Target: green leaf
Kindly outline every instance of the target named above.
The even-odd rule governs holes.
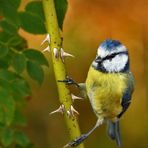
[[[59,27],[60,27],[62,31],[63,23],[64,19],[66,11],[67,11],[67,3],[68,5],[67,0],[54,0],[55,2],[55,6],[58,20]]]
[[[16,126],[17,125],[21,126],[19,125],[24,126],[27,124],[27,120],[26,119],[22,114],[20,110],[16,109],[14,118],[13,122]]]
[[[0,79],[6,80],[9,81],[16,79],[18,76],[13,72],[5,69],[1,69],[0,72]]]
[[[12,65],[16,72],[19,73],[23,72],[23,71],[26,67],[26,56],[25,58],[24,54],[18,53],[17,55],[16,53],[12,60]]]
[[[19,23],[18,14],[16,9],[20,3],[20,1],[18,0],[13,0],[15,1],[11,0],[2,0],[0,3],[0,4],[2,11],[3,16],[9,21],[13,24],[17,26],[19,26]]]
[[[44,65],[48,66],[48,62],[42,53],[36,50],[32,49],[28,49],[23,52],[23,53],[28,59],[29,60],[34,61],[40,64],[40,65]]]
[[[1,0],[0,3],[0,16],[2,16],[2,9]]]
[[[6,147],[7,147],[12,144],[13,140],[14,131],[12,129],[6,128],[0,133],[0,138],[3,146]]]
[[[0,40],[2,45],[2,43],[8,46],[9,47],[13,47],[18,50],[22,50],[22,49],[27,47],[27,43],[26,40],[16,33],[17,34],[10,34],[4,31],[0,32]]]
[[[5,69],[7,69],[9,65],[9,63],[6,59],[5,61],[5,57],[4,59],[0,59],[0,68]]]
[[[0,124],[4,124],[5,122],[5,120],[3,108],[0,104]]]
[[[8,91],[4,89],[1,89],[0,92],[0,105],[3,109],[5,120],[6,125],[9,126],[12,122],[14,117],[15,105],[13,98],[10,96]]]
[[[9,48],[8,54],[5,56],[0,58],[0,68],[3,69],[1,68],[5,69],[9,69],[7,68],[9,67],[11,63],[11,58],[12,60],[11,56],[12,58],[11,54],[11,50]]]
[[[45,34],[46,32],[45,26],[43,21],[40,17],[29,12],[20,12],[19,15],[21,26],[24,30],[30,33],[35,34]]]
[[[8,46],[13,47],[17,50],[20,51],[27,47],[27,41],[19,35],[17,34],[14,35],[13,33],[13,36],[9,38],[7,42]]]
[[[20,97],[26,97],[31,95],[31,90],[28,84],[25,80],[21,79],[17,79],[13,81],[11,85],[13,91],[16,92],[17,92],[17,95],[18,93]]]
[[[28,61],[27,64],[27,71],[31,78],[37,81],[38,81],[38,82],[40,85],[43,81],[44,77],[44,73],[42,67],[36,62],[32,61]]]
[[[6,44],[8,42],[9,38],[13,37],[12,36],[12,35],[4,31],[0,31],[0,40],[1,42]]]
[[[6,30],[4,31],[10,34],[12,34],[16,33],[18,28],[14,25],[9,22],[7,21],[9,20],[1,20],[0,22],[0,26],[4,29],[2,30]]]
[[[45,20],[44,15],[42,4],[42,2],[40,1],[31,1],[30,4],[29,2],[25,8],[26,11],[38,16],[44,21]]]
[[[13,91],[12,90],[12,88],[9,81],[5,80],[4,80],[0,78],[0,88],[7,90],[9,92]]]
[[[0,58],[1,58],[7,55],[7,54],[9,50],[9,48],[5,45],[0,43]]]
[[[16,131],[15,134],[15,140],[18,145],[19,143],[19,145],[24,147],[28,145],[30,142],[28,138],[24,133],[20,131]]]
[[[8,0],[6,0],[10,2],[8,3],[12,4],[10,5],[14,7],[12,8],[18,9],[19,5],[20,7],[21,0]]]

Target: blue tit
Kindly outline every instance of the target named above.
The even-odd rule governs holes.
[[[79,85],[80,89],[84,92],[84,88],[91,104],[92,108],[98,119],[94,127],[87,133],[82,135],[71,142],[67,145],[73,147],[78,145],[82,142],[98,127],[102,124],[106,122],[108,123],[108,135],[109,135],[111,139],[116,140],[118,147],[118,148],[122,148],[120,133],[119,125],[119,121],[124,112],[126,111],[129,106],[131,102],[131,99],[134,88],[134,81],[133,76],[130,70],[129,55],[126,47],[118,41],[116,40],[105,40],[98,48],[96,57],[92,63],[89,69],[85,84],[81,84]]]

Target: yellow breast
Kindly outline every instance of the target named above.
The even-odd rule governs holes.
[[[103,73],[96,70],[92,67],[90,67],[86,81],[86,86],[87,94],[89,98],[93,109],[97,116],[114,120],[118,114],[122,111],[121,101],[124,92],[127,87],[127,78],[126,74],[116,73]]]

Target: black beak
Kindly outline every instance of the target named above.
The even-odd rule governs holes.
[[[102,62],[102,58],[101,57],[97,57],[95,60],[96,63],[101,63]]]

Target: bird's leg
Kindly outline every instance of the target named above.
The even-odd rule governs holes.
[[[83,134],[79,137],[65,145],[64,148],[70,147],[74,147],[79,145],[80,144],[87,138],[88,138],[91,133],[93,133],[94,130],[102,124],[103,124],[104,119],[98,119],[95,125],[88,133],[84,134]]]
[[[67,76],[66,79],[62,80],[58,80],[58,82],[62,82],[68,85],[74,85],[79,88],[79,84],[77,83],[71,78]]]
[[[58,82],[62,82],[68,85],[75,85],[80,91],[80,96],[82,97],[75,97],[72,93],[72,98],[73,100],[83,98],[88,98],[87,94],[86,87],[85,83],[79,83],[75,82],[72,78],[66,77],[66,79],[62,80],[58,80]]]

